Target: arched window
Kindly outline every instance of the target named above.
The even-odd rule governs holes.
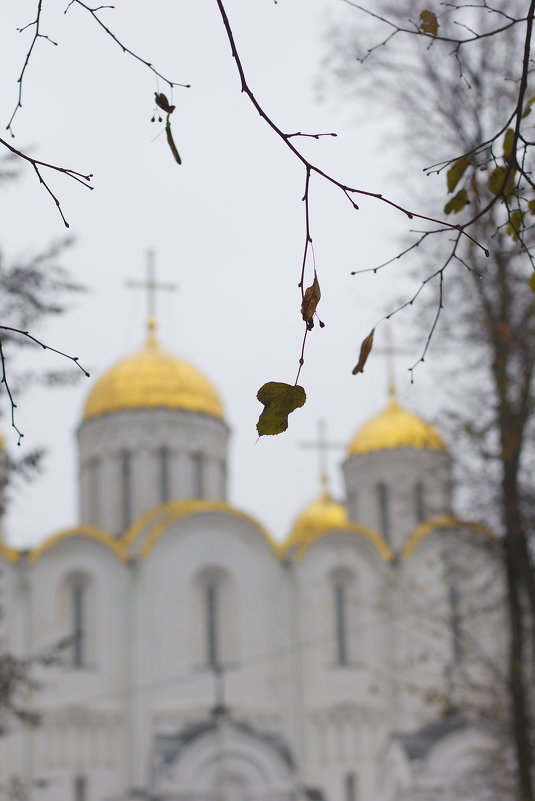
[[[220,582],[212,579],[206,582],[204,590],[205,614],[205,652],[206,656],[205,661],[208,666],[213,667],[219,667],[221,664],[220,641],[221,632],[219,623],[220,607],[218,603],[220,592]]]
[[[67,632],[70,643],[70,658],[71,666],[76,669],[84,668],[94,661],[94,612],[92,608],[93,596],[91,578],[84,572],[74,572],[67,576],[63,586],[63,600],[62,604]]]
[[[351,641],[354,635],[352,629],[354,625],[354,611],[351,596],[354,582],[352,573],[344,569],[335,571],[332,576],[332,583],[334,614],[334,650],[335,664],[341,666],[349,665],[351,660]]]
[[[92,524],[97,524],[100,518],[100,510],[99,506],[100,502],[99,471],[99,461],[96,457],[89,460],[87,467],[88,481],[89,513],[89,519]]]
[[[73,801],[87,801],[87,781],[85,776],[76,776],[74,780],[73,791]]]
[[[377,490],[379,513],[379,524],[381,533],[384,539],[389,543],[391,538],[390,523],[390,501],[388,487],[384,482],[380,482],[377,486]]]
[[[414,491],[414,501],[415,505],[414,509],[415,513],[415,518],[417,523],[421,523],[425,518],[424,487],[423,482],[419,481],[415,484]]]
[[[170,452],[168,446],[163,446],[158,450],[159,472],[159,497],[160,503],[166,503],[170,498]]]
[[[125,529],[130,525],[132,518],[132,455],[128,450],[123,450],[120,455],[121,463],[122,506],[122,528]]]
[[[192,498],[201,499],[204,497],[204,460],[201,452],[191,454],[192,474]]]
[[[225,569],[215,566],[202,570],[197,576],[195,582],[195,592],[197,599],[195,606],[197,610],[192,621],[195,628],[196,649],[201,665],[214,669],[223,667],[235,654],[236,632],[235,628],[236,618],[234,607],[233,588],[231,578]]]
[[[344,801],[357,801],[357,778],[355,773],[347,773],[344,778]]]

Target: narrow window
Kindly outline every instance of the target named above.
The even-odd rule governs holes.
[[[357,801],[357,781],[355,773],[347,773],[345,776],[344,801]]]
[[[131,522],[132,490],[132,474],[131,453],[125,450],[121,452],[121,466],[122,488],[122,521],[123,529],[127,528]]]
[[[421,523],[425,518],[424,495],[424,487],[422,482],[417,482],[414,489],[415,493],[415,517],[417,523]]]
[[[335,643],[336,649],[335,658],[338,665],[348,665],[347,621],[347,589],[346,582],[341,580],[337,580],[334,586],[335,616]]]
[[[87,782],[85,777],[81,776],[77,776],[74,780],[74,790],[73,797],[74,801],[87,801]]]
[[[203,465],[203,457],[201,453],[194,453],[191,458],[192,462],[193,482],[192,488],[193,490],[193,497],[200,499],[204,497],[204,480],[203,472],[204,474]]]
[[[206,663],[212,667],[218,667],[220,664],[219,641],[218,620],[218,584],[215,582],[209,582],[205,588],[205,616],[206,638]]]
[[[450,614],[450,621],[452,637],[452,645],[454,662],[457,664],[461,661],[461,634],[459,600],[460,602],[458,586],[452,584],[449,588]]]
[[[381,481],[377,486],[379,508],[380,530],[385,540],[390,544],[390,520],[389,497],[388,488],[386,484]]]
[[[160,500],[161,503],[167,502],[170,497],[170,455],[169,450],[165,445],[159,449],[159,478]]]
[[[99,464],[98,459],[94,458],[88,462],[89,503],[89,512],[91,522],[96,523],[99,519],[99,489],[98,482]]]
[[[77,580],[72,585],[71,593],[72,615],[73,661],[73,667],[80,668],[84,666],[86,657],[85,638],[85,619],[86,611],[85,607],[86,593],[86,584],[81,580]]]

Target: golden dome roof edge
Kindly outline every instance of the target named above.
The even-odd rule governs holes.
[[[154,332],[154,322],[149,320],[147,340],[138,350],[115,363],[98,378],[87,396],[82,413],[82,422],[121,411],[162,408],[197,413],[224,420],[223,406],[218,392],[208,378],[189,362],[173,355],[161,347]]]
[[[406,448],[421,450],[446,451],[446,446],[437,428],[420,417],[400,406],[393,392],[391,392],[388,404],[380,413],[369,419],[359,428],[350,441],[347,450],[348,457],[382,451]]]

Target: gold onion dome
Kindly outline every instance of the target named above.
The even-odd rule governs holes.
[[[327,484],[327,479],[322,477],[322,490],[319,496],[302,510],[296,518],[290,533],[284,545],[284,549],[294,546],[311,544],[320,534],[326,531],[345,527],[349,523],[345,507],[331,496]]]
[[[445,450],[445,445],[436,427],[428,423],[418,416],[402,408],[398,403],[393,389],[391,387],[389,403],[385,409],[360,427],[349,444],[348,449],[349,456],[385,450],[391,450],[401,448],[410,448],[432,450]]]
[[[166,351],[159,345],[155,333],[155,321],[150,317],[148,325],[148,335],[145,344],[135,353],[119,362],[101,376],[88,395],[83,412],[84,421],[110,413],[119,411],[150,408],[165,408],[200,413],[223,419],[222,403],[216,390],[209,380],[196,368]]]

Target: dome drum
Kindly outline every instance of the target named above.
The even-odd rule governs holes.
[[[87,398],[78,432],[80,475],[80,518],[82,522],[97,526],[118,536],[138,517],[153,507],[173,500],[198,499],[221,501],[226,499],[226,470],[229,429],[223,418],[222,404],[214,387],[196,368],[166,352],[157,342],[154,332],[154,324],[150,323],[147,341],[143,347],[111,368],[98,379]]]

